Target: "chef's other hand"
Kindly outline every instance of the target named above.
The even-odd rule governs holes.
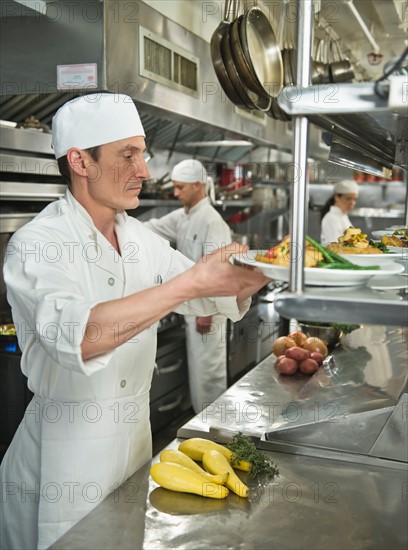
[[[205,334],[209,332],[212,326],[212,316],[202,316],[200,317],[196,317],[196,328],[197,332],[201,334]]]

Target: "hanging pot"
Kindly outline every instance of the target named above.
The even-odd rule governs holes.
[[[330,65],[330,74],[332,83],[341,82],[347,82],[352,81],[355,75],[349,60],[343,57],[338,41],[335,41],[334,44],[333,61]]]
[[[230,79],[221,52],[221,43],[224,35],[229,25],[229,21],[223,20],[218,26],[211,37],[210,46],[211,55],[213,66],[220,84],[224,92],[231,102],[242,108],[248,108],[248,106],[238,93]]]
[[[248,65],[256,81],[266,94],[271,97],[277,97],[283,86],[283,67],[280,49],[272,27],[267,17],[259,7],[253,6],[246,11],[238,25],[241,45]]]
[[[251,110],[258,110],[267,111],[271,105],[271,98],[269,97],[263,96],[252,91],[243,83],[238,73],[231,53],[230,42],[230,23],[224,30],[221,42],[221,54],[224,65],[230,81],[232,84],[234,89],[243,103]]]

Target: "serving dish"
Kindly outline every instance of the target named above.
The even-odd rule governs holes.
[[[393,275],[404,271],[404,266],[400,263],[389,260],[389,261],[381,265],[379,270],[345,270],[310,267],[304,269],[305,277],[305,285],[310,286],[355,286],[364,284],[373,277]],[[257,261],[254,257],[258,254],[265,254],[266,250],[250,250],[244,253],[233,255],[235,263],[256,267],[261,271],[269,278],[286,282],[289,281],[289,267],[266,263]],[[380,264],[370,264],[374,266]]]
[[[400,251],[404,249],[396,247],[389,247],[390,253],[378,254],[339,254],[344,258],[357,265],[363,266],[376,265],[383,265],[396,260],[408,259],[408,249],[404,252]],[[391,251],[390,249],[395,248],[399,252]]]

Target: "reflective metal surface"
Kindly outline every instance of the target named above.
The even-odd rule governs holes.
[[[170,548],[197,549],[261,549],[378,550],[382,549],[405,550],[408,537],[406,488],[408,481],[407,466],[393,456],[384,457],[380,451],[371,456],[361,454],[373,432],[365,433],[362,420],[371,416],[377,418],[378,431],[389,423],[395,436],[382,441],[378,439],[378,447],[394,448],[401,433],[393,427],[404,428],[404,422],[397,418],[401,411],[396,405],[407,384],[407,352],[402,330],[379,327],[364,327],[347,336],[333,354],[337,371],[333,376],[294,377],[279,376],[274,368],[274,357],[270,356],[228,390],[217,400],[179,430],[178,437],[203,437],[222,442],[239,431],[253,435],[258,445],[279,466],[279,474],[268,484],[250,483],[245,473],[238,473],[250,487],[250,498],[243,499],[230,493],[225,500],[205,499],[195,495],[171,492],[157,486],[149,477],[150,463],[145,465],[120,487],[112,487],[112,493],[100,505],[53,545],[53,549],[91,549],[95,548],[142,549]],[[314,409],[316,435],[333,411],[322,407],[328,400],[338,404],[341,419],[354,419],[360,437],[352,436],[356,452],[338,451],[282,441],[267,441],[262,437],[272,424],[277,429],[285,411],[289,420],[294,418],[297,407],[305,410],[305,418]],[[177,448],[182,439],[175,439],[168,448]],[[406,401],[400,405],[406,411]]]

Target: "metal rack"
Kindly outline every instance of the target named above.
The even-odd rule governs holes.
[[[403,159],[402,166],[407,169],[406,153],[407,117],[397,118],[391,111],[388,101],[375,94],[374,83],[342,84],[330,85],[336,93],[334,100],[327,97],[327,86],[309,86],[313,17],[312,0],[302,0],[301,5],[302,17],[297,17],[297,63],[296,86],[284,88],[278,99],[279,104],[284,111],[293,116],[293,133],[294,165],[298,167],[298,172],[292,183],[292,195],[290,230],[293,242],[301,243],[305,241],[306,210],[308,133],[310,116],[324,121],[326,115],[369,112],[372,120],[383,129],[384,150],[390,145],[391,137],[389,130],[392,124],[398,140],[394,144],[396,152]],[[304,249],[300,247],[299,261],[291,263],[288,292],[281,293],[276,299],[275,308],[285,318],[297,317],[299,310],[305,320],[333,321],[360,322],[404,326],[407,321],[407,292],[402,293],[398,290],[383,292],[359,287],[345,290],[313,288],[304,290]],[[397,111],[404,106],[402,86]],[[316,101],[326,88],[326,97]],[[408,208],[406,205],[405,214],[406,221]]]

